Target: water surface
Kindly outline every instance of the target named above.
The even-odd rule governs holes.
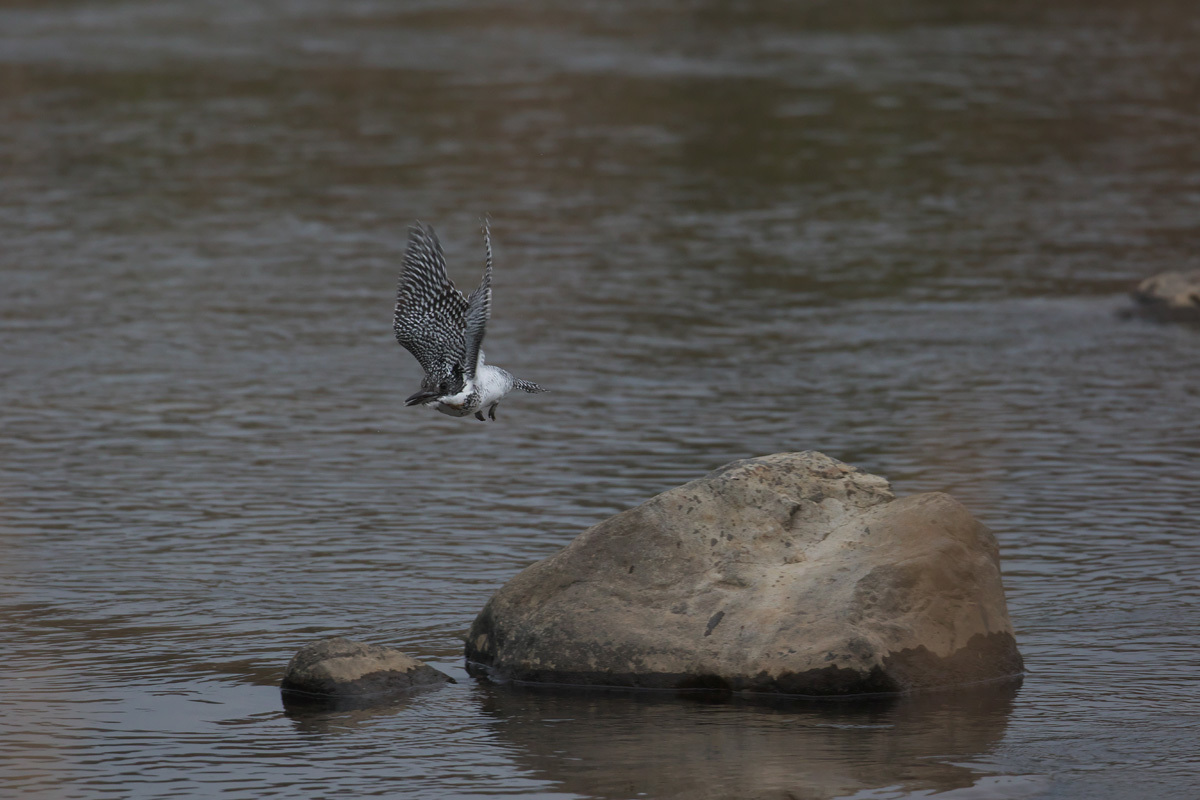
[[[1193,798],[1200,781],[1200,547],[1197,543],[1200,329],[1118,319],[1127,289],[1156,270],[1200,267],[1200,23],[1188,4],[1103,2],[589,3],[182,2],[0,3],[0,782],[0,793],[24,797],[183,797],[904,798]],[[863,704],[704,704],[657,696],[520,691],[476,683],[461,670],[462,635],[489,595],[520,568],[557,550],[590,524],[738,457],[814,448],[890,478],[898,493],[948,490],[998,533],[1013,621],[1030,672],[1021,688]],[[390,337],[392,291],[409,221],[436,224],[457,279],[470,286],[482,265],[478,217],[490,212],[497,260],[489,359],[555,391],[506,400],[492,425],[402,407],[420,371]],[[288,658],[307,641],[335,633],[398,647],[458,677],[459,684],[382,709],[312,715],[284,710],[276,687]]]

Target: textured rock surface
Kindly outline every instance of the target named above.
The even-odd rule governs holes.
[[[1191,272],[1164,272],[1142,281],[1132,295],[1138,305],[1138,311],[1145,315],[1171,320],[1188,321],[1200,321],[1200,270]]]
[[[418,687],[431,686],[454,681],[449,676],[397,650],[338,637],[333,637],[312,643],[302,648],[290,661],[281,685],[283,691],[324,697],[351,698],[391,695]]]
[[[527,681],[667,688],[704,688],[817,695],[894,691],[985,680],[1018,674],[1023,667],[1007,612],[995,539],[966,509],[945,494],[931,493],[895,500],[886,481],[815,452],[776,455],[736,462],[592,527],[557,554],[519,573],[490,600],[467,634],[468,668],[498,677]]]

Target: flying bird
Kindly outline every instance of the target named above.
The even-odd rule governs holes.
[[[448,277],[441,245],[432,227],[418,223],[411,228],[399,280],[393,327],[397,341],[417,359],[425,373],[420,390],[406,399],[405,406],[424,405],[451,416],[462,417],[472,414],[484,422],[484,410],[493,421],[497,405],[514,388],[533,394],[548,391],[537,384],[519,379],[501,368],[487,364],[481,346],[490,316],[491,298],[492,252],[487,219],[483,223],[486,258],[482,282],[466,299]]]

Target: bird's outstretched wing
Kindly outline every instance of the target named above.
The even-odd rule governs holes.
[[[426,374],[425,388],[436,388],[442,394],[454,394],[462,389],[465,345],[464,332],[469,303],[448,277],[441,245],[432,227],[418,224],[411,228],[399,280],[393,327],[397,341],[417,359]]]
[[[464,321],[464,353],[463,366],[465,375],[469,378],[473,378],[478,364],[478,359],[487,324],[490,317],[492,261],[492,253],[488,220],[483,219],[483,229],[486,252],[485,268],[481,284],[468,298]]]

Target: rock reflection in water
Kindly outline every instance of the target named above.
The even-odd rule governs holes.
[[[426,689],[382,700],[377,697],[345,697],[339,698],[312,696],[286,692],[281,694],[285,715],[293,722],[298,733],[309,734],[332,734],[352,730],[362,724],[399,713],[409,708],[416,696],[430,689]]]
[[[980,773],[955,763],[991,751],[1004,736],[1019,680],[956,690],[850,701],[793,700],[786,702],[739,699],[727,702],[705,702],[702,697],[641,692],[552,689],[508,685],[491,687],[483,711],[497,718],[499,735],[516,746],[522,765],[567,791],[591,797],[720,798],[831,798],[866,789],[901,786],[908,791],[942,791],[974,785]]]

